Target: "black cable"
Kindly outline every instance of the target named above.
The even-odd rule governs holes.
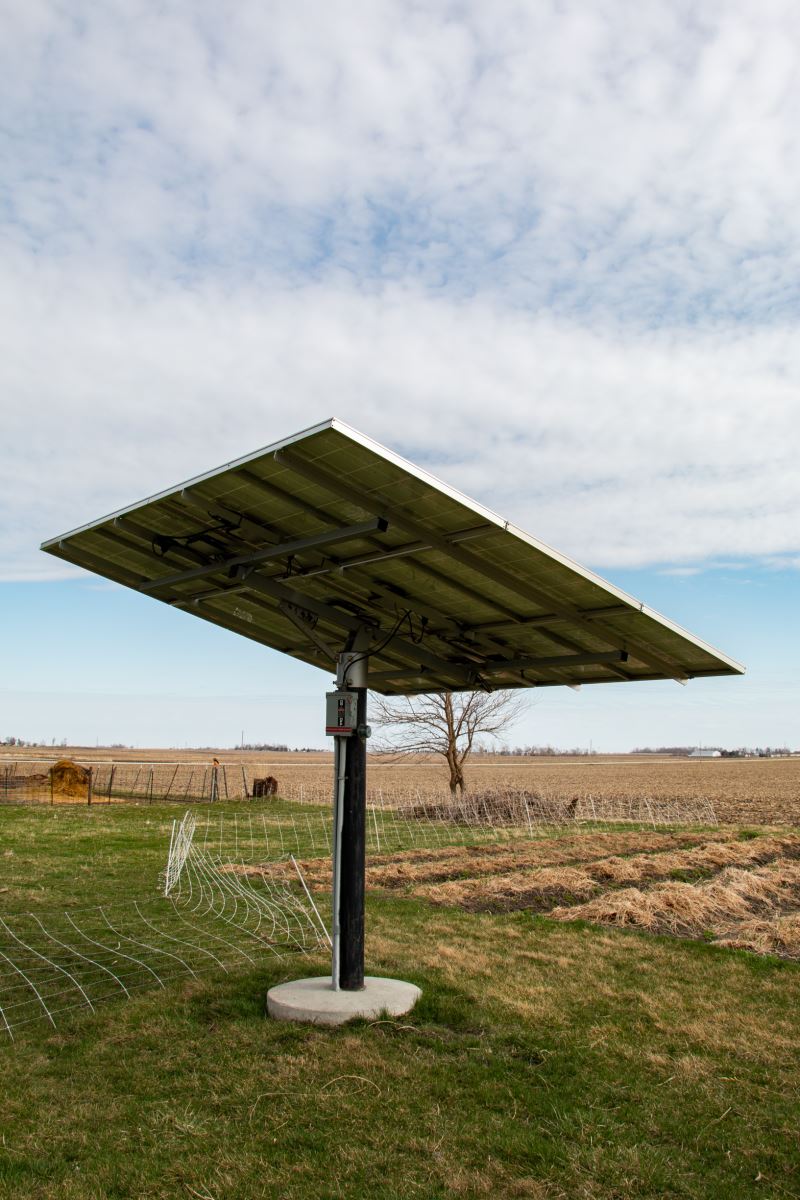
[[[413,644],[418,645],[423,641],[428,618],[423,616],[421,620],[421,627],[418,637],[414,635],[413,623],[411,618],[412,610],[406,609],[401,615],[397,622],[380,644],[350,660],[347,667],[347,672],[359,662],[367,658],[379,655],[380,651],[386,647],[395,636],[406,620],[408,622],[410,637]]]
[[[413,641],[413,626],[411,622],[411,610],[407,609],[400,617],[395,625],[379,645],[365,652],[350,660],[347,665],[347,672],[349,672],[354,665],[367,658],[378,655],[383,648],[392,640],[405,621],[408,620],[412,639]]]

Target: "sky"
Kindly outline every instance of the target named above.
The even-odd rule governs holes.
[[[38,551],[40,542],[335,414],[619,585],[748,666],[746,678],[538,691],[508,741],[621,750],[645,744],[800,745],[797,616],[800,606],[800,218],[800,52],[795,5],[778,0],[693,4],[675,0],[514,3],[272,3],[48,3],[7,4],[0,56],[0,584],[0,737],[164,747],[263,740],[322,746],[324,674],[64,565]]]

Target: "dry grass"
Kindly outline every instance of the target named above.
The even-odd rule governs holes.
[[[784,910],[800,907],[800,863],[779,859],[769,865],[751,870],[729,866],[713,880],[697,885],[675,882],[658,884],[646,891],[631,887],[608,893],[577,906],[555,908],[550,915],[557,920],[584,920],[613,926],[638,928],[653,932],[698,937],[711,933],[729,944],[736,936],[736,926],[760,915],[775,918]]]
[[[689,874],[709,874],[729,866],[765,864],[780,856],[792,858],[800,856],[800,837],[788,835],[784,837],[764,837],[744,842],[716,840],[709,841],[695,849],[673,854],[639,855],[624,858],[615,857],[592,864],[591,873],[596,880],[617,885],[630,884],[665,878],[679,872]]]
[[[460,880],[430,885],[423,885],[415,889],[416,894],[434,903],[460,906],[468,911],[505,911],[521,909],[548,913],[557,904],[585,900],[597,893],[599,886],[584,869],[568,866],[541,868],[532,874],[529,870],[471,880]]]
[[[377,969],[408,974],[418,967],[438,973],[454,991],[468,986],[471,994],[503,1007],[519,1022],[532,1021],[536,1028],[569,1030],[590,1013],[595,1025],[586,1030],[585,1043],[613,1055],[635,1067],[652,1048],[654,1037],[665,1040],[668,1054],[659,1067],[665,1081],[677,1076],[675,1087],[684,1093],[686,1080],[672,1056],[691,1047],[705,1055],[730,1055],[740,1063],[795,1061],[797,1046],[796,1011],[787,1010],[765,1037],[765,1029],[742,1013],[733,979],[738,976],[749,997],[761,995],[748,968],[734,957],[681,954],[677,971],[674,944],[641,938],[632,946],[613,929],[572,927],[548,921],[533,931],[516,919],[486,915],[469,916],[453,908],[434,908],[416,919],[425,924],[426,936],[422,938],[416,924],[403,931],[394,917],[384,917],[381,909],[374,910],[369,933],[370,950]],[[630,1023],[642,1032],[624,1046],[617,1026],[607,1018],[609,1006],[628,1012]],[[711,990],[706,983],[713,972],[719,981]]]
[[[471,911],[530,908],[540,911],[550,910],[560,897],[564,903],[590,898],[604,886],[639,883],[667,878],[679,872],[710,874],[731,865],[759,865],[781,856],[800,856],[800,837],[766,837],[740,842],[723,833],[711,840],[690,834],[634,835],[594,834],[491,850],[491,854],[475,847],[429,855],[421,862],[403,854],[385,866],[370,866],[367,876],[370,886],[411,888],[415,894],[436,903],[457,904]],[[648,850],[624,857],[617,853],[607,858],[602,850]],[[689,844],[691,849],[674,849]]]
[[[753,920],[743,921],[732,935],[720,939],[720,944],[739,949],[744,949],[759,953],[770,953],[800,960],[800,911],[787,914]]]
[[[511,845],[412,851],[371,861],[367,873],[368,887],[408,892],[435,905],[456,906],[469,912],[528,911],[553,915],[557,920],[584,919],[595,923],[694,937],[713,935],[737,945],[738,926],[758,916],[770,919],[769,927],[740,934],[756,947],[759,936],[780,953],[788,953],[771,923],[777,912],[800,905],[800,837],[767,835],[740,841],[723,832],[711,838],[695,834],[591,833],[590,834]],[[323,892],[330,887],[330,862],[326,859],[303,859],[301,866],[308,885]],[[294,870],[285,861],[228,868],[241,873],[293,880]],[[678,874],[714,877],[693,883],[670,878]],[[792,926],[786,926],[787,945],[791,945]]]
[[[576,863],[582,864],[611,855],[636,852],[659,853],[668,849],[706,842],[708,835],[689,833],[652,834],[639,831],[610,833],[588,833],[554,839],[545,839],[490,846],[465,846],[370,857],[367,877],[369,886],[398,887],[449,880],[456,876],[460,878],[479,877],[523,868],[554,866]],[[731,836],[724,831],[717,835],[721,841]]]
[[[611,855],[638,852],[644,861],[651,853],[660,857],[671,848],[708,844],[709,835],[689,832],[664,833],[637,831],[593,832],[564,837],[480,846],[454,846],[435,849],[424,849],[368,856],[366,881],[369,888],[417,889],[424,884],[474,878],[482,883],[486,876],[504,876],[516,870],[590,863],[596,859],[605,862],[623,862],[632,860],[607,858]],[[331,875],[330,859],[326,858],[300,859],[299,864],[309,885],[319,888],[328,887]],[[234,867],[237,873],[284,879],[294,878],[294,869],[284,861]],[[721,843],[734,836],[728,831],[720,831],[713,837]]]
[[[473,913],[524,910],[548,914],[559,920],[585,919],[594,923],[697,938],[710,937],[732,946],[797,958],[800,947],[800,917],[792,912],[800,906],[800,837],[767,835],[742,841],[723,835],[699,843],[697,835],[592,834],[513,847],[463,848],[398,856],[395,861],[369,866],[369,886],[403,888],[436,905],[457,906]],[[669,878],[677,873],[713,875],[695,884]],[[602,855],[612,847],[623,854]],[[625,857],[624,849],[638,851]]]

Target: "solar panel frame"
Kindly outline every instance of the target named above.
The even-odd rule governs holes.
[[[333,418],[43,543],[42,550],[328,671],[344,643],[365,625],[372,630],[369,687],[388,695],[488,687],[575,686],[594,683],[741,674],[745,668],[621,590],[338,419]]]

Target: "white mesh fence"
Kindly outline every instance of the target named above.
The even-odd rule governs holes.
[[[270,796],[269,788],[276,783],[278,797],[295,805],[327,808],[331,805],[332,783],[303,783],[272,778],[263,762],[212,766],[194,763],[81,762],[80,769],[85,775],[53,780],[53,760],[6,760],[0,763],[0,802],[100,804],[129,801],[139,803],[188,803],[242,801],[261,795]],[[705,797],[626,795],[610,796],[545,787],[489,786],[456,797],[434,780],[425,786],[371,787],[367,793],[368,808],[404,814],[419,822],[436,821],[464,826],[515,827],[531,829],[580,822],[636,822],[654,826],[681,823],[717,824],[713,804]],[[381,824],[377,814],[372,822],[375,829]]]
[[[217,969],[228,971],[256,962],[259,954],[318,950],[330,942],[326,924],[328,897],[313,899],[297,861],[331,862],[331,804],[327,793],[323,803],[278,803],[230,811],[221,808],[188,810],[180,823],[174,821],[161,893],[59,912],[0,915],[0,1031],[13,1038],[18,1029],[42,1019],[55,1026],[66,1013],[95,1010],[98,1004]],[[366,847],[368,858],[415,850],[530,839],[556,833],[567,827],[705,825],[716,825],[713,806],[708,800],[612,799],[584,796],[570,800],[517,789],[494,789],[454,798],[449,794],[413,796],[371,792],[367,808]]]
[[[147,990],[163,989],[175,980],[199,977],[212,970],[227,972],[256,964],[260,955],[315,951],[327,942],[327,931],[296,864],[292,864],[294,878],[249,877],[232,862],[203,851],[194,842],[194,816],[188,812],[180,827],[174,828],[164,879],[164,894],[57,912],[3,914],[0,918],[0,1031],[12,1039],[33,1022],[46,1022],[55,1028],[68,1013],[93,1012],[107,1000],[129,998]]]

